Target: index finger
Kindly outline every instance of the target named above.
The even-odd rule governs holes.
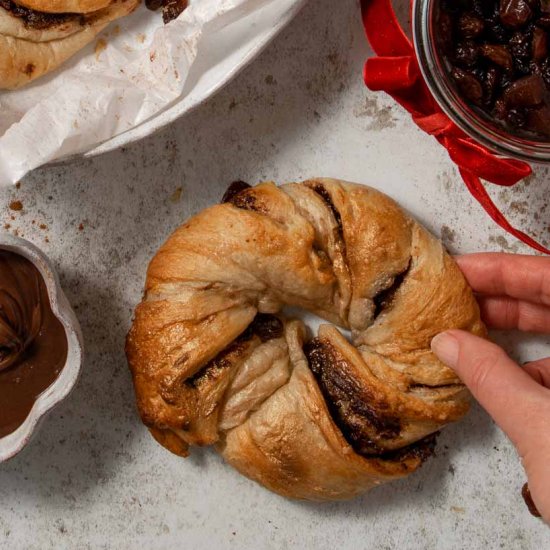
[[[480,253],[462,256],[456,258],[458,265],[475,292],[482,294],[494,296],[507,296],[521,300],[550,305],[550,258],[534,256],[498,253]]]

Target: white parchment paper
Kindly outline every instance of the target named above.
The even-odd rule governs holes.
[[[254,28],[242,33],[243,23],[251,15],[270,14],[269,6],[282,0],[192,0],[189,6],[177,20],[163,27],[161,17],[141,6],[133,15],[114,22],[88,47],[54,73],[23,89],[0,93],[0,185],[15,183],[29,171],[45,163],[90,150],[105,141],[133,128],[158,115],[188,94],[208,61],[205,57],[221,55],[210,46],[218,39],[224,40],[223,55],[229,55],[241,46],[240,42],[248,39]],[[239,23],[241,31],[228,34],[227,29]],[[205,50],[200,63],[196,63],[201,47]]]

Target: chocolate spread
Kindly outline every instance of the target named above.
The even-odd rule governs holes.
[[[68,346],[64,327],[51,310],[45,282],[36,267],[28,260],[17,254],[0,249],[0,438],[12,433],[24,422],[38,397],[56,380],[66,361]]]
[[[41,30],[71,21],[81,19],[81,24],[85,24],[85,17],[79,14],[65,13],[58,14],[41,12],[20,6],[11,0],[0,0],[0,7],[8,11],[14,16],[22,20],[27,28]]]

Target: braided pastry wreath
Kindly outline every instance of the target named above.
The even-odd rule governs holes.
[[[352,497],[375,486],[411,474],[433,453],[436,431],[467,413],[470,395],[454,374],[430,352],[430,340],[438,333],[452,327],[485,336],[476,301],[460,271],[440,243],[384,194],[366,186],[330,179],[317,179],[283,186],[234,184],[227,192],[223,203],[206,209],[182,225],[159,250],[149,266],[143,301],[138,305],[126,348],[142,419],[158,442],[178,455],[187,456],[190,445],[215,445],[226,461],[242,473],[283,496],[312,500],[334,500]],[[321,325],[317,337],[308,340],[305,325],[280,313],[286,305],[305,309],[334,324]],[[334,325],[351,332],[350,342]]]

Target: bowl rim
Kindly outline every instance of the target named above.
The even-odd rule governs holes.
[[[39,271],[45,283],[48,294],[50,305],[54,314],[60,321],[64,327],[68,346],[67,358],[64,366],[60,373],[53,383],[40,394],[24,422],[15,431],[0,439],[0,463],[12,458],[26,446],[37,431],[39,423],[51,410],[65,399],[75,386],[81,371],[83,352],[83,339],[79,323],[60,285],[58,276],[49,258],[35,245],[25,239],[9,234],[0,234],[0,250],[7,250],[20,255],[32,262]]]

